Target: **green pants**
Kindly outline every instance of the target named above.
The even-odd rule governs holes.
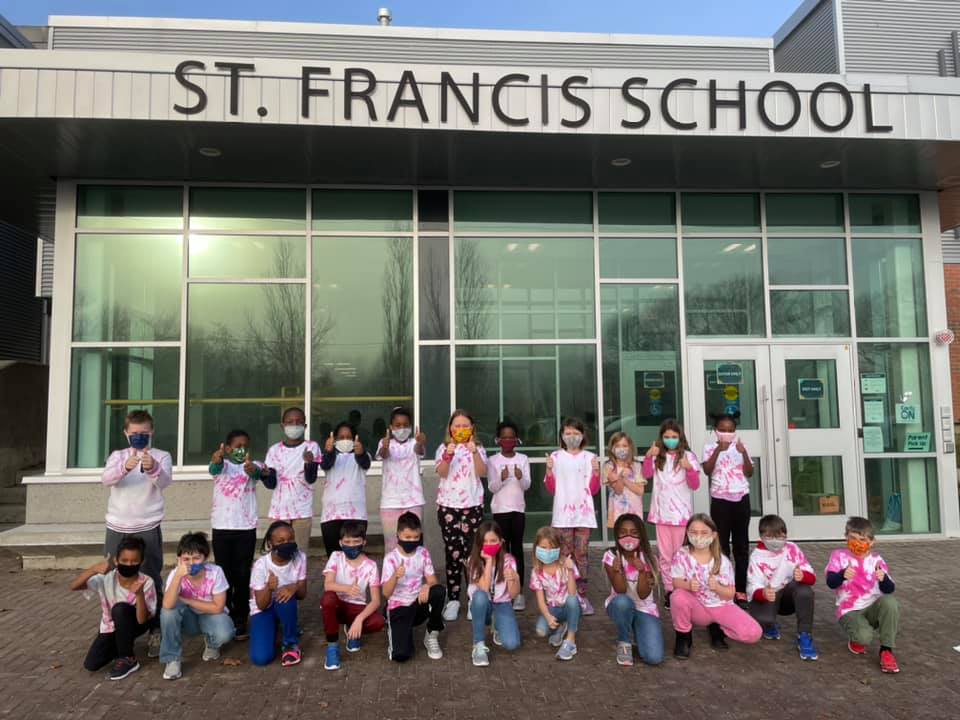
[[[883,595],[871,605],[863,610],[851,611],[840,617],[839,622],[851,641],[865,646],[872,642],[875,629],[879,632],[881,646],[894,648],[899,625],[900,610],[898,601],[891,595]]]

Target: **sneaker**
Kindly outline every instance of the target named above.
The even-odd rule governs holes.
[[[867,650],[866,646],[849,640],[847,648],[850,652],[855,655],[862,655],[866,654]]]
[[[329,670],[339,670],[341,666],[340,653],[339,645],[331,644],[327,646],[324,665],[324,669]]]
[[[442,616],[444,620],[449,622],[457,620],[460,608],[460,602],[457,600],[450,600],[445,604]],[[472,619],[468,614],[468,619]]]
[[[164,680],[175,680],[180,678],[182,674],[181,669],[181,660],[174,660],[165,664],[162,676]]]
[[[478,642],[473,645],[472,656],[472,664],[477,667],[485,667],[489,665],[489,658],[488,656],[489,650],[483,642]]]
[[[492,638],[494,645],[499,646],[503,645],[499,632],[495,628],[493,631]]]
[[[439,631],[431,631],[427,630],[424,636],[424,646],[430,659],[435,660],[442,659],[443,653],[439,643]]]
[[[245,641],[249,639],[249,634],[247,626],[245,623],[236,623],[236,632],[233,640],[240,641]]]
[[[161,638],[161,634],[159,630],[151,631],[148,636],[148,643],[147,654],[148,658],[158,658],[160,654]]]
[[[302,654],[298,645],[292,645],[284,648],[281,655],[281,666],[287,667],[299,664],[302,660]]]
[[[567,631],[567,623],[562,623],[551,633],[548,640],[550,645],[554,647],[560,647]]]
[[[769,626],[768,626],[763,629],[763,638],[767,640],[776,641],[781,640],[781,632],[778,624],[775,623]]]
[[[718,623],[712,623],[708,625],[708,629],[711,641],[711,646],[714,650],[723,651],[729,650],[729,646],[726,641],[724,632]]]
[[[211,648],[205,642],[204,649],[202,655],[202,661],[206,662],[219,660],[221,655],[220,648]]]
[[[140,669],[140,665],[135,657],[125,657],[117,659],[108,675],[109,680],[121,680]]]
[[[672,593],[672,591],[667,591],[664,596],[664,598],[663,605],[665,609],[670,609],[670,597]]]
[[[525,599],[522,593],[514,597],[513,604],[513,609],[516,611],[522,611],[526,609],[526,604]]]
[[[589,600],[586,596],[581,595],[579,598],[583,616],[590,616],[595,614],[594,608]]]
[[[362,642],[360,638],[355,639],[348,639],[346,644],[346,648],[347,652],[353,653],[359,651],[362,646]]]
[[[817,660],[819,656],[811,634],[807,632],[802,632],[798,634],[797,642],[797,646],[799,653],[801,659],[813,661]]]
[[[897,661],[891,650],[885,650],[880,651],[880,663],[881,671],[885,673],[899,673],[900,671]]]
[[[573,659],[577,652],[577,648],[575,643],[565,639],[556,654],[556,659],[564,661],[568,661]]]
[[[741,592],[737,592],[734,599],[735,603],[739,607],[744,610],[748,610],[749,606],[749,601],[746,593]]]
[[[618,642],[616,656],[617,664],[623,666],[633,666],[634,662],[633,658],[632,647],[631,643],[622,642]]]
[[[472,608],[468,605],[466,616],[467,621],[472,621],[473,618],[472,613]]]
[[[678,660],[687,660],[690,656],[692,644],[692,631],[684,632],[676,631],[676,637],[674,655]]]

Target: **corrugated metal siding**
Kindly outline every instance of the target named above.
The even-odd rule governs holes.
[[[842,0],[842,15],[846,68],[847,72],[877,72],[907,74],[939,75],[937,50],[947,49],[947,69],[950,74],[956,72],[949,47],[951,30],[960,30],[960,3],[956,0]]]
[[[39,361],[41,357],[41,341],[43,310],[43,301],[35,297],[36,238],[7,223],[0,221],[0,285],[3,289],[0,305],[0,360],[16,360]]]
[[[39,297],[52,298],[53,294],[54,280],[54,264],[55,246],[53,242],[44,239],[40,239],[39,244],[40,260],[38,264],[37,292]]]
[[[834,7],[833,0],[824,0],[774,49],[775,71],[782,72],[837,73],[839,69],[836,35],[834,25]]]
[[[423,64],[522,65],[587,67],[759,70],[769,71],[769,50],[765,48],[740,47],[530,42],[391,37],[143,28],[75,27],[57,26],[53,35],[53,49],[64,50],[165,53],[358,62],[405,62]]]
[[[960,229],[954,229],[946,232],[942,234],[942,241],[943,263],[960,263]]]

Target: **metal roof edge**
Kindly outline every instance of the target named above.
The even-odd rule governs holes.
[[[778,47],[805,19],[825,0],[804,0],[801,4],[780,27],[775,33],[773,39],[773,46]]]
[[[24,36],[4,17],[0,14],[0,36],[6,39],[15,47],[29,49],[33,49],[33,44]]]

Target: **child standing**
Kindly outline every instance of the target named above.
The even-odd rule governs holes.
[[[643,662],[652,665],[660,664],[664,657],[663,636],[654,592],[658,571],[642,519],[638,515],[627,513],[620,516],[614,526],[615,547],[605,552],[602,561],[612,588],[605,604],[608,615],[616,625],[618,638],[616,657],[618,665],[633,666],[633,642]]]
[[[535,592],[539,614],[535,629],[537,636],[547,637],[551,646],[561,648],[555,656],[561,660],[571,660],[576,653],[576,640],[581,612],[576,583],[577,574],[576,565],[571,557],[561,558],[561,543],[557,531],[551,527],[543,527],[538,531],[534,540],[534,550],[533,567],[530,578],[530,589]]]
[[[306,570],[307,557],[298,547],[293,526],[285,521],[274,521],[267,530],[262,545],[264,553],[253,565],[250,586],[250,641],[249,650],[251,662],[255,665],[267,665],[274,660],[278,620],[282,634],[281,663],[284,667],[298,664],[303,660],[299,645],[298,602],[305,598],[307,590]]]
[[[545,483],[548,492],[554,495],[551,526],[558,530],[561,541],[562,555],[574,557],[578,570],[578,595],[584,615],[593,615],[593,606],[587,598],[588,546],[591,531],[597,527],[593,498],[600,488],[599,460],[593,453],[583,449],[586,439],[585,427],[579,419],[567,418],[562,422],[560,434],[562,448],[547,456]]]
[[[268,449],[262,474],[264,485],[274,491],[268,514],[270,520],[283,520],[292,526],[297,540],[303,549],[309,548],[314,510],[314,486],[316,474],[311,479],[307,477],[307,468],[315,462],[315,458],[321,454],[317,442],[303,439],[307,427],[304,411],[299,408],[288,408],[282,415],[281,424],[285,438]]]
[[[163,680],[175,680],[181,676],[182,635],[204,634],[205,646],[202,655],[203,662],[218,660],[220,656],[220,648],[234,637],[235,630],[233,622],[226,611],[227,580],[220,566],[207,562],[210,552],[210,547],[204,532],[183,534],[178,545],[178,560],[176,568],[169,573],[164,592],[161,614],[162,639],[160,661],[164,665]]]
[[[848,649],[855,655],[867,654],[866,646],[873,640],[875,631],[879,631],[880,643],[879,657],[881,670],[886,673],[899,673],[899,667],[893,651],[899,626],[900,612],[899,604],[892,594],[896,590],[887,565],[879,554],[871,551],[875,542],[874,527],[868,519],[860,517],[850,517],[846,524],[845,535],[848,547],[832,551],[826,570],[826,584],[836,592],[836,617],[849,638]]]
[[[727,651],[726,635],[736,641],[751,644],[759,641],[762,631],[760,625],[747,613],[733,602],[735,593],[733,569],[728,558],[721,553],[717,529],[711,518],[703,513],[692,516],[687,526],[684,544],[676,554],[672,564],[672,571],[674,591],[672,596],[671,613],[676,634],[675,657],[682,659],[689,658],[692,642],[692,629],[694,625],[707,626],[710,633],[712,648]]]
[[[390,422],[386,435],[378,444],[375,457],[382,460],[382,484],[380,506],[380,514],[386,554],[396,547],[397,518],[405,512],[412,512],[422,519],[425,502],[422,485],[420,462],[425,453],[427,438],[418,428],[414,429],[412,422],[412,414],[407,408],[397,407],[391,411]]]
[[[444,629],[443,614],[445,589],[438,583],[429,553],[422,543],[422,529],[420,520],[413,512],[406,512],[398,518],[398,546],[384,557],[381,581],[382,591],[387,601],[388,658],[398,662],[405,662],[413,657],[413,627],[427,622],[424,644],[429,658],[437,660],[443,657],[439,642],[439,633]]]
[[[746,582],[749,551],[749,528],[751,513],[749,494],[749,479],[753,474],[752,460],[742,441],[736,435],[736,418],[732,415],[724,414],[715,417],[715,439],[705,445],[703,453],[703,470],[709,479],[711,499],[710,514],[717,524],[722,552],[731,558],[731,534],[732,538],[732,553],[735,569],[736,601],[743,606],[747,603]]]
[[[322,501],[321,530],[323,541],[328,558],[339,549],[342,525],[347,519],[361,523],[365,530],[367,525],[366,494],[366,473],[370,466],[371,460],[353,426],[342,421],[326,440],[319,466],[325,473],[324,487]],[[316,477],[317,467],[316,462],[309,462],[306,469],[307,481]]]
[[[671,567],[675,554],[684,543],[686,526],[693,513],[693,492],[700,487],[700,466],[694,453],[690,450],[681,425],[675,419],[667,419],[660,425],[657,439],[645,455],[642,471],[645,478],[654,480],[648,521],[655,525],[659,562],[665,593],[664,606],[669,608],[673,587]]]
[[[641,463],[636,461],[636,448],[631,437],[624,432],[617,432],[611,436],[607,451],[607,460],[605,464],[605,483],[608,487],[607,527],[613,528],[620,515],[628,513],[643,517],[643,496],[647,482],[641,471]]]
[[[362,646],[361,635],[377,632],[383,629],[385,622],[383,615],[378,612],[381,597],[379,573],[376,563],[363,552],[366,541],[366,526],[360,522],[349,520],[342,523],[340,530],[340,550],[332,553],[324,569],[324,592],[321,599],[324,627],[328,644],[324,666],[328,670],[340,669],[339,629],[341,625],[346,626],[347,652],[358,652]]]
[[[502,532],[495,521],[484,521],[477,530],[467,567],[467,574],[469,579],[468,594],[473,633],[472,662],[474,666],[483,667],[489,665],[489,650],[485,643],[487,625],[493,624],[493,643],[510,652],[520,647],[521,640],[512,601],[520,593],[520,581],[513,556],[505,552]]]
[[[446,594],[447,600],[443,613],[444,620],[451,621],[456,620],[460,609],[460,593],[466,559],[471,551],[474,534],[483,518],[483,487],[480,479],[486,474],[486,456],[483,446],[476,444],[476,429],[473,419],[466,411],[458,409],[450,416],[445,444],[438,448],[435,458],[437,472],[440,478],[437,496],[437,514],[445,549]]]
[[[148,623],[156,611],[157,597],[152,578],[141,571],[145,550],[144,541],[138,537],[127,537],[120,541],[114,550],[115,566],[110,555],[81,573],[71,583],[70,590],[95,592],[99,597],[102,614],[98,634],[89,649],[83,663],[86,670],[93,672],[114,661],[114,665],[107,677],[111,680],[120,680],[139,670],[140,665],[134,653],[134,639],[147,631]]]
[[[525,526],[525,502],[524,493],[530,488],[531,480],[528,456],[514,451],[519,443],[517,426],[510,420],[502,420],[497,427],[497,442],[501,452],[487,458],[488,487],[492,494],[491,509],[494,519],[502,530],[506,551],[516,560],[517,570],[521,583],[521,592],[514,597],[513,606],[515,610],[525,610],[525,602],[522,592],[522,584],[524,576],[523,541]]]
[[[797,614],[797,647],[802,660],[818,660],[818,654],[812,638],[812,627],[814,612],[814,586],[817,577],[804,554],[796,544],[787,541],[787,528],[783,519],[776,515],[765,515],[759,522],[760,541],[750,556],[747,583],[747,594],[750,599],[749,612],[763,626],[763,637],[770,640],[780,640],[781,634],[776,621],[777,615]]]

